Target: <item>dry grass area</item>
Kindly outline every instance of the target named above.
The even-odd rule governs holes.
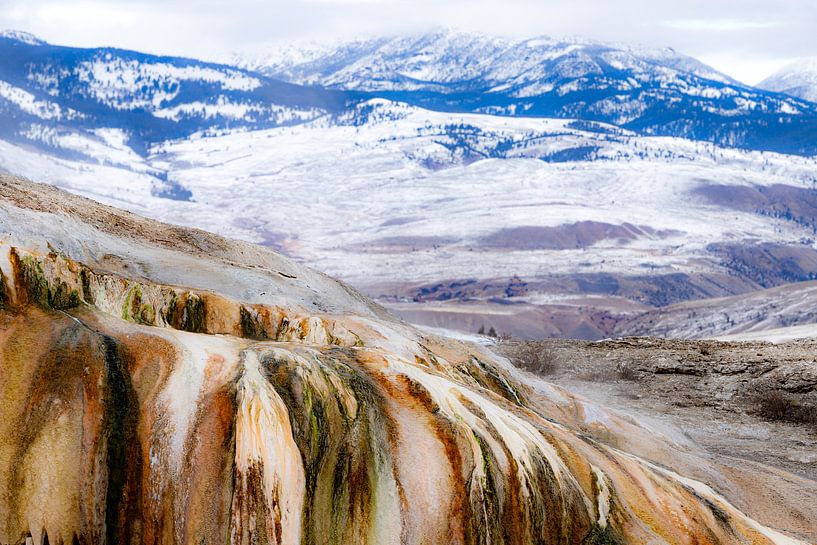
[[[558,367],[558,357],[555,352],[548,346],[544,344],[533,342],[520,342],[512,345],[507,354],[515,366],[539,374],[548,375],[554,372]]]
[[[790,394],[776,390],[770,390],[757,395],[755,398],[756,407],[754,412],[759,416],[770,421],[776,421],[810,425],[817,425],[817,405],[809,403],[804,403],[796,399]]]

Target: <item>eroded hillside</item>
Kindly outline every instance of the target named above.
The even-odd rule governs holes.
[[[763,543],[796,544],[816,539],[802,528],[817,527],[817,520],[783,484],[786,475],[761,465],[751,468],[758,480],[780,491],[773,503],[711,455],[519,371],[480,347],[428,336],[394,319],[350,289],[264,249],[145,220],[51,188],[4,177],[0,181],[0,263],[2,292],[0,322],[0,543],[141,543]],[[794,529],[772,514],[789,512],[812,522]]]

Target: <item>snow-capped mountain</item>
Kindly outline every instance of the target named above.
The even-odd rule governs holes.
[[[27,32],[18,30],[8,29],[9,30],[0,31],[0,38],[14,41],[31,45],[46,45],[46,42]]]
[[[513,115],[592,119],[611,123],[649,135],[678,136],[715,142],[722,145],[808,154],[817,153],[812,136],[817,133],[816,107],[801,100],[744,86],[698,61],[669,49],[650,49],[604,44],[585,40],[543,38],[514,40],[450,31],[439,31],[426,34],[373,39],[341,44],[331,49],[323,45],[292,56],[292,47],[270,54],[265,62],[263,55],[250,55],[242,62],[245,67],[294,82],[316,84],[337,89],[365,91],[377,96],[404,101],[432,109]]]
[[[786,66],[759,84],[759,88],[785,93],[813,102],[817,102],[817,58],[812,58],[799,61]]]
[[[246,57],[237,55],[232,58],[248,68],[283,79],[340,88],[351,88],[368,91],[434,89],[451,92],[478,90],[489,91],[512,90],[519,96],[534,96],[548,90],[559,78],[588,76],[599,72],[606,66],[629,71],[644,78],[651,76],[658,67],[693,74],[705,79],[734,84],[734,80],[697,60],[668,49],[639,48],[616,44],[604,44],[577,38],[554,39],[547,37],[518,40],[450,30],[439,30],[424,34],[384,37],[334,44],[306,43],[301,46],[289,44],[262,54]]]
[[[82,49],[50,45],[28,34],[17,32],[4,32],[0,39],[0,138],[32,144],[66,154],[82,154],[84,148],[106,143],[99,130],[113,135],[141,154],[148,144],[203,131],[262,128],[300,123],[342,109],[347,99],[342,93],[284,83],[238,68],[174,57],[160,57],[111,48]]]

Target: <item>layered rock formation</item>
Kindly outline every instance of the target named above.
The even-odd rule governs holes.
[[[0,188],[0,543],[245,543],[250,544],[615,543],[805,543],[764,516],[764,500],[695,449],[511,368],[506,361],[478,347],[425,335],[392,318],[347,287],[263,249],[200,232],[154,223],[45,186],[3,177]],[[775,502],[797,512],[796,498],[782,495]]]

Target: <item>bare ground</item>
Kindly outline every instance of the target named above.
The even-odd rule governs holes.
[[[640,337],[600,341],[554,340],[500,343],[495,348],[516,364],[596,403],[611,408],[663,433],[676,433],[717,462],[724,473],[751,493],[750,499],[735,499],[741,508],[769,524],[796,532],[810,541],[817,540],[817,355],[817,340],[784,343],[693,341]],[[776,509],[783,497],[798,498],[799,511]]]
[[[548,380],[608,406],[630,413],[661,419],[677,426],[696,443],[712,453],[767,464],[817,481],[817,341],[800,341],[787,343],[691,341],[650,338],[627,338],[593,342],[565,340],[548,340],[531,343],[542,351],[549,362],[544,372]],[[497,348],[505,354],[513,356],[519,344],[505,343]],[[770,413],[776,403],[783,406]]]

